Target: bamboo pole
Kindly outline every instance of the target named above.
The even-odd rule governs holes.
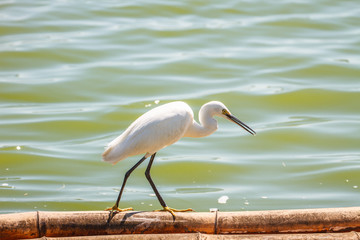
[[[297,234],[259,234],[223,235],[206,234],[198,233],[170,234],[141,234],[121,235],[91,236],[71,237],[50,238],[46,236],[46,240],[265,240],[305,240],[303,239],[310,240],[360,240],[360,233],[356,232],[346,232],[344,233],[319,233]],[[38,238],[37,240],[44,240],[44,238]]]
[[[241,212],[177,213],[175,222],[168,212],[124,212],[116,214],[111,223],[107,225],[108,212],[104,211],[78,212],[36,212],[5,214],[0,215],[0,239],[9,239],[51,237],[91,236],[102,235],[131,234],[160,234],[189,233],[214,234],[285,234],[294,233],[298,234],[311,233],[330,233],[360,231],[360,207],[353,207],[349,208],[317,209],[294,210],[252,211]]]

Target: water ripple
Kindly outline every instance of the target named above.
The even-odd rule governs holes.
[[[27,2],[3,1],[0,5],[0,133],[0,190],[1,212],[13,212],[33,210],[93,210],[112,205],[125,171],[132,166],[139,156],[132,157],[113,166],[100,161],[105,144],[121,133],[134,119],[153,107],[175,100],[184,100],[193,107],[196,119],[201,105],[210,100],[222,100],[235,115],[257,131],[257,137],[252,137],[235,125],[219,118],[219,130],[208,138],[196,139],[184,138],[176,144],[160,151],[152,172],[154,179],[165,198],[178,208],[192,207],[199,211],[207,211],[211,207],[220,207],[224,211],[291,208],[355,206],[360,184],[358,169],[359,118],[360,32],[358,25],[360,13],[357,1],[324,1],[292,0],[272,2],[242,0],[195,2],[136,1],[124,2],[110,0],[73,2],[57,0],[50,3],[45,1]],[[146,164],[133,173],[122,204],[144,210],[152,210],[157,203],[144,176]],[[229,196],[228,203],[218,206],[220,196]]]

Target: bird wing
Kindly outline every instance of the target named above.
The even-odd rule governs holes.
[[[153,109],[141,116],[132,123],[125,132],[111,142],[103,154],[103,160],[110,162],[115,163],[130,156],[147,153],[152,154],[163,148],[176,142],[182,137],[193,120],[193,113],[188,105],[169,103]]]

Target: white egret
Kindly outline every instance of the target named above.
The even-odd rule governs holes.
[[[170,212],[175,220],[174,212],[187,211],[192,211],[192,209],[178,210],[168,207],[158,191],[150,175],[150,170],[154,160],[157,151],[165,147],[174,143],[183,137],[204,137],[209,135],[216,131],[218,127],[217,122],[214,118],[214,116],[222,117],[232,121],[240,126],[253,135],[257,134],[251,128],[232,115],[228,109],[223,103],[216,101],[212,101],[207,103],[202,106],[199,112],[199,117],[200,125],[195,121],[193,112],[189,105],[180,101],[176,101],[159,106],[147,112],[134,121],[124,132],[110,143],[102,155],[103,161],[109,162],[115,164],[119,161],[131,156],[141,154],[146,154],[131,169],[126,172],[117,200],[114,206],[105,210],[110,210],[108,222],[109,223],[117,211],[118,212],[130,210],[133,208],[119,209],[119,203],[127,180],[131,173],[147,158],[151,156],[148,166],[145,172],[146,177],[150,184],[164,211]]]

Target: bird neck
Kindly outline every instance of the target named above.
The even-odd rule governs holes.
[[[198,123],[194,120],[193,122],[188,129],[185,135],[185,137],[204,137],[210,135],[218,129],[217,121],[213,118],[213,114],[210,112],[206,111],[202,108],[199,113],[199,118],[200,124]]]

